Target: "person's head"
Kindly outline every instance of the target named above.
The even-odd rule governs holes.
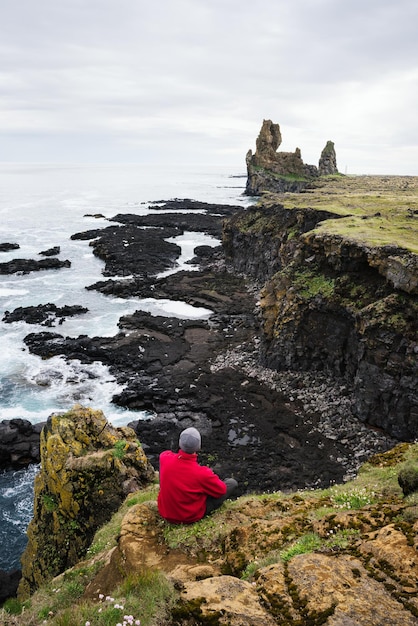
[[[198,430],[193,427],[189,427],[181,432],[179,440],[179,448],[183,451],[191,455],[201,449],[201,436]]]

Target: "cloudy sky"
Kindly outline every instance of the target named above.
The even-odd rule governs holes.
[[[418,0],[181,0],[0,0],[0,161],[23,162],[133,162],[166,163],[173,159],[181,163],[225,164],[245,170],[245,153],[252,149],[264,118],[280,124],[283,140],[281,150],[292,151],[299,146],[304,162],[316,164],[327,139],[335,142],[339,171],[351,174],[418,174]]]

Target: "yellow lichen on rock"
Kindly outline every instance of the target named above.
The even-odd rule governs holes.
[[[126,427],[119,429],[109,424],[101,411],[76,406],[65,414],[50,416],[41,434],[41,470],[35,481],[35,500],[34,515],[28,530],[28,545],[22,559],[22,579],[19,589],[19,597],[25,597],[45,581],[73,565],[84,555],[96,531],[118,508],[129,492],[140,489],[154,479],[155,473],[136,438],[134,431]]]

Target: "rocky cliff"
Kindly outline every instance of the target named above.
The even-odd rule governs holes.
[[[101,411],[77,407],[62,415],[51,415],[41,433],[41,468],[35,480],[34,515],[28,529],[28,545],[22,557],[22,578],[19,588],[19,597],[26,597],[43,583],[78,562],[85,553],[97,529],[105,523],[120,506],[127,494],[144,486],[154,479],[154,472],[133,430],[129,428],[114,428],[109,424]]]
[[[268,367],[279,370],[320,370],[345,379],[354,390],[354,412],[361,421],[383,429],[399,439],[413,440],[418,432],[417,302],[418,258],[415,252],[396,243],[396,234],[393,244],[376,245],[354,228],[345,235],[344,230],[352,227],[347,214],[322,208],[309,208],[310,197],[306,197],[306,208],[291,208],[279,203],[280,197],[270,199],[251,208],[245,213],[231,218],[224,226],[224,247],[227,258],[234,270],[251,276],[261,284],[260,313],[262,324],[262,362]],[[405,226],[414,229],[416,215],[408,207],[411,217]],[[361,228],[368,215],[359,218]],[[326,228],[328,221],[334,228]]]

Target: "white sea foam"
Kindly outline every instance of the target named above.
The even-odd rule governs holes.
[[[28,294],[28,290],[19,289],[5,288],[1,288],[0,286],[0,297],[13,297],[11,298]]]

